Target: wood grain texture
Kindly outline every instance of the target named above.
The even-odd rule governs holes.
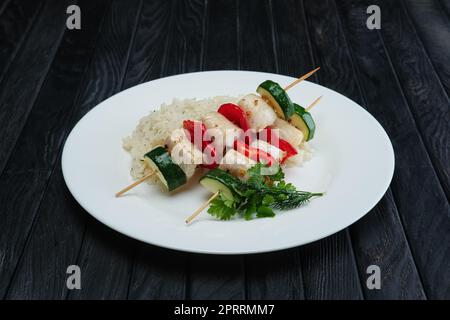
[[[246,266],[247,292],[247,299],[264,299],[301,300],[305,299],[304,284],[302,273],[302,269],[299,250],[295,248],[288,250],[264,254],[253,255],[245,258]]]
[[[138,2],[124,4],[124,2],[114,2],[108,14],[97,42],[95,53],[86,74],[85,79],[76,104],[76,111],[73,115],[64,135],[66,136],[78,119],[99,102],[120,89],[126,66],[126,59],[134,21],[133,10],[137,8]],[[58,265],[49,264],[49,268],[55,268],[46,274],[45,280],[61,287],[65,296],[67,292],[65,285],[65,268],[71,264],[78,264],[85,261],[86,254],[93,246],[88,237],[85,243],[84,250],[80,252],[80,248],[84,231],[86,227],[86,213],[78,207],[72,208],[66,198],[54,196],[66,188],[59,169],[52,176],[47,188],[50,197],[46,196],[42,202],[35,229],[45,230],[45,226],[54,225],[52,232],[34,233],[35,237],[43,237],[40,249],[30,252],[40,256],[36,258],[51,261],[56,255],[58,259]],[[104,289],[109,292],[80,291],[88,297],[95,293],[97,298],[112,296],[121,290],[111,290],[111,286],[120,284],[120,281],[108,283],[110,286],[97,286],[98,290]],[[86,268],[82,265],[84,287],[91,288],[87,283],[97,283],[103,279],[92,272],[100,269]],[[122,266],[119,261],[115,261],[114,268],[105,268],[102,274],[106,279],[111,279],[109,275]],[[108,259],[101,255],[101,245],[97,255],[95,255],[96,261],[90,261],[90,266],[98,266]],[[58,251],[55,249],[50,237],[59,241]],[[127,12],[130,16],[130,24],[123,18],[127,16]],[[107,253],[111,259],[115,260],[112,251]],[[32,236],[31,241],[34,245],[37,241]],[[49,291],[46,295],[52,297],[53,292]],[[93,18],[100,18],[94,12]],[[117,19],[119,11],[122,19]],[[39,270],[34,269],[35,274],[39,274]],[[57,228],[62,225],[68,228]],[[64,242],[70,238],[71,242]],[[103,240],[100,236],[99,242]],[[56,220],[60,224],[55,224]],[[89,235],[89,230],[85,233]],[[80,260],[76,258],[80,255]]]
[[[2,84],[0,88],[0,125],[2,136],[0,143],[0,172],[2,172],[21,130],[37,96],[56,52],[63,33],[65,29],[65,16],[61,14],[67,6],[68,1],[61,1],[51,0],[46,2],[42,12],[30,31],[27,42],[19,52],[14,60],[14,64],[9,67],[3,78]],[[19,90],[21,95],[16,95]]]
[[[76,107],[77,92],[83,81],[83,76],[91,58],[100,24],[98,17],[103,15],[105,5],[83,1],[86,27],[79,31],[66,33],[62,41],[39,95],[3,173],[0,177],[0,201],[11,205],[2,207],[0,214],[2,222],[0,226],[0,251],[2,255],[0,270],[0,296],[4,296],[10,282],[10,289],[8,294],[9,298],[63,298],[64,274],[67,266],[59,263],[69,260],[70,250],[60,250],[62,242],[69,246],[72,241],[81,239],[82,233],[65,233],[78,223],[78,219],[73,219],[68,215],[68,221],[64,220],[66,211],[61,211],[61,216],[48,216],[35,225],[33,234],[29,239],[26,249],[22,251],[33,222],[36,218],[38,210],[44,215],[48,214],[48,207],[40,207],[45,191],[48,202],[55,198],[66,202],[67,211],[72,212],[77,206],[65,187],[61,177],[58,189],[47,188],[48,181],[60,156],[60,149],[71,125],[70,118]],[[64,206],[56,203],[54,209],[63,210]],[[17,268],[15,278],[11,281],[15,267]],[[23,256],[18,266],[18,261],[23,251]],[[49,281],[53,275],[57,280]]]
[[[207,12],[207,18],[205,28],[205,45],[203,63],[203,68],[207,70],[234,69],[239,69],[238,40],[238,22],[237,18],[238,0],[215,0],[213,1],[208,1]]]
[[[187,284],[187,259],[186,254],[176,251],[156,247],[146,244],[139,244],[134,259],[133,269],[130,282],[128,299],[149,300],[147,299],[169,300],[182,299],[186,298],[187,292],[186,288]]]
[[[76,260],[82,238],[87,213],[84,213],[68,190],[63,179],[59,162],[45,190],[45,195],[39,208],[32,230],[10,286],[5,298],[10,299],[64,299],[66,295],[66,281],[67,277],[66,270],[69,265],[77,264]],[[16,212],[27,211],[27,207],[18,207]],[[24,236],[29,231],[24,229]],[[35,190],[36,194],[43,190]],[[24,192],[24,196],[30,196]],[[13,260],[9,258],[8,262]]]
[[[86,230],[84,234],[83,240],[76,263],[80,267],[82,274],[82,286],[81,290],[72,290],[67,294],[68,299],[92,299],[96,300],[101,299],[126,299],[128,295],[128,291],[132,266],[132,260],[137,242],[106,227],[89,215],[87,219]],[[81,210],[75,214],[83,215],[87,214]]]
[[[90,216],[86,223],[86,229],[82,244],[79,250],[77,262],[82,271],[86,290],[73,290],[68,293],[68,299],[127,299],[129,283],[132,266],[132,258],[137,242],[105,227],[105,226]],[[101,31],[92,65],[83,99],[83,106],[79,107],[82,115],[101,101],[122,90],[135,33],[140,13],[142,2],[138,0],[126,1],[113,0]]]
[[[238,44],[240,69],[253,71],[276,72],[277,68],[277,62],[275,54],[275,44],[273,40],[273,27],[271,22],[272,16],[270,12],[270,4],[268,0],[260,1],[251,0],[249,1],[238,1],[238,21],[239,25]]]
[[[42,2],[36,1],[24,1],[17,0],[9,2],[5,1],[0,9],[1,14],[0,21],[0,83],[8,68],[25,40],[27,35],[32,27],[36,17],[40,14],[40,9],[42,9]]]
[[[448,94],[450,95],[450,66],[447,64],[450,57],[450,26],[450,19],[448,13],[441,3],[446,3],[446,7],[449,8],[448,1],[440,2],[441,1],[412,0],[401,0],[406,8],[407,16],[412,19],[416,30],[420,38],[423,43],[428,54],[432,61],[436,71],[439,75],[440,79]]]
[[[404,6],[394,6],[388,1],[382,1],[380,7],[385,8],[387,21],[383,26],[382,33],[391,58],[411,109],[437,173],[448,199],[450,199],[450,126],[450,97],[450,68],[448,64],[450,55],[450,37],[450,18],[444,13],[436,0],[437,7],[427,8],[422,8],[422,5],[411,5],[410,11],[417,24],[417,28],[412,25],[408,12]],[[429,22],[422,17],[417,16],[416,10],[423,10],[425,17],[432,13],[434,18]],[[420,41],[418,34],[425,39]],[[423,45],[425,42],[429,54]],[[423,26],[424,23],[431,26]]]
[[[450,20],[450,1],[448,0],[438,0],[440,4],[443,8],[443,9],[447,15]]]
[[[426,298],[421,280],[411,253],[391,191],[387,193],[370,213],[350,228],[354,250],[356,254],[364,294],[366,299],[412,300],[421,300]],[[373,290],[368,289],[366,282],[371,273],[367,274],[367,268],[372,265],[376,265],[380,268],[381,276],[381,286],[380,290]]]
[[[366,18],[365,13],[366,6],[361,2],[347,1],[341,1],[339,8],[342,15],[346,31],[358,68],[358,76],[361,82],[367,102],[367,108],[380,122],[386,130],[393,144],[396,155],[396,170],[391,187],[423,284],[427,296],[431,298],[447,298],[450,293],[449,279],[450,261],[449,251],[450,239],[450,209],[449,204],[426,150],[406,101],[396,78],[382,42],[377,32],[373,32],[364,27]],[[380,96],[383,100],[380,104]]]
[[[389,190],[386,195],[379,204],[365,217],[349,229],[365,299],[412,299],[424,297],[420,281],[403,229],[395,204],[392,200],[392,196]],[[347,96],[363,106],[367,105],[357,74],[357,69],[353,60],[353,53],[350,49],[334,1],[323,1],[308,4],[305,8],[314,53],[318,62],[322,67],[318,77],[322,84]],[[366,272],[368,265],[377,264],[381,270],[389,270],[389,274],[385,274],[386,278],[382,290],[369,290],[365,284],[368,276]]]
[[[173,1],[168,1],[160,0],[158,1],[150,1],[143,4],[142,12],[139,19],[139,23],[130,57],[128,71],[124,83],[124,89],[162,76],[164,67],[164,56],[167,50],[168,36],[171,23],[171,12],[173,8]]]
[[[335,300],[348,299],[355,300],[362,299],[362,296],[356,267],[348,236],[348,232],[345,230],[341,232],[314,243],[303,246],[300,251],[300,257],[302,262],[305,296],[311,300]]]
[[[204,43],[205,31],[204,29],[206,21],[205,17],[206,1],[202,0],[190,0],[186,1],[175,1],[174,3],[171,29],[168,39],[167,48],[164,61],[164,76],[168,76],[181,73],[193,72],[200,71],[202,64]]]
[[[243,256],[237,256],[199,255],[195,254],[188,257],[189,264],[188,271],[188,278],[186,298],[195,300],[220,299],[226,300],[245,299],[245,286]]]
[[[0,3],[0,18],[3,13],[6,7],[7,7],[11,0],[1,0]]]

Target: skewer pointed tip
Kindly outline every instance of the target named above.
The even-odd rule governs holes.
[[[306,111],[310,111],[314,106],[318,104],[323,97],[323,95],[320,96],[311,103],[306,109]]]
[[[317,67],[317,68],[313,70],[302,76],[284,88],[285,92],[286,91],[288,90],[302,81],[308,78],[318,71],[320,68],[321,67]]]
[[[219,191],[218,191],[212,195],[207,201],[190,216],[185,220],[186,224],[187,225],[201,213],[219,194]]]

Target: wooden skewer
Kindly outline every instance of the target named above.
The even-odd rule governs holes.
[[[186,224],[188,224],[200,214],[219,194],[219,191],[218,191],[212,195],[204,204],[200,207],[190,216],[185,220]]]
[[[140,184],[146,180],[154,174],[154,171],[153,171],[151,172],[150,172],[133,183],[126,187],[121,190],[115,194],[116,197],[120,197],[120,196],[128,191],[133,188]]]
[[[310,104],[306,109],[306,111],[310,111],[314,106],[318,104],[318,102],[322,99],[323,95],[322,95],[319,97]]]
[[[288,90],[302,81],[308,78],[315,73],[321,68],[319,67],[302,76],[284,88],[285,92],[286,91]]]

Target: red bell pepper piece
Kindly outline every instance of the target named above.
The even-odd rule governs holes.
[[[214,161],[210,161],[211,158],[215,160],[217,155],[216,150],[213,146],[212,144],[209,144],[204,148],[203,153],[204,157],[206,157],[210,163],[202,163],[201,166],[208,169],[213,169],[218,167],[220,165]]]
[[[274,157],[268,153],[260,149],[251,147],[243,142],[238,140],[235,140],[234,145],[234,149],[238,152],[253,160],[258,162],[262,162],[268,165],[268,166],[272,166],[276,161]]]
[[[188,120],[184,120],[183,123],[183,127],[189,134],[189,136],[191,143],[195,145],[198,149],[203,150],[204,141],[203,140],[204,135],[206,131],[206,127],[205,126],[202,122],[198,121]],[[200,134],[200,140],[199,138],[196,134]]]
[[[188,120],[183,120],[183,128],[189,132],[191,143],[204,153],[204,157],[206,155],[209,159],[212,157],[214,160],[217,154],[215,148],[211,145],[211,141],[205,141],[204,136],[206,131],[206,127],[202,122],[198,121]],[[214,162],[207,164],[204,163],[199,166],[206,168],[211,169],[218,167],[218,163]],[[199,138],[194,135],[199,133],[197,132],[201,133],[201,140],[197,139]]]
[[[227,104],[222,104],[219,108],[217,112],[221,114],[225,117],[230,121],[239,127],[245,132],[250,128],[245,111],[241,109],[238,105],[231,103],[225,103]]]
[[[287,141],[276,136],[276,135],[270,127],[268,127],[264,129],[266,133],[266,136],[267,142],[273,145],[281,150],[285,152],[285,155],[281,161],[282,164],[289,158],[297,154],[298,154],[297,150]]]

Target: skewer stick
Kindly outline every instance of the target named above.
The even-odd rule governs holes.
[[[200,214],[219,194],[219,191],[218,191],[212,195],[207,201],[190,216],[185,220],[186,224],[188,224]]]
[[[302,76],[284,88],[285,92],[286,91],[288,90],[302,81],[308,78],[318,71],[321,68],[319,67]]]
[[[120,196],[128,191],[133,188],[140,184],[146,180],[154,174],[154,171],[150,172],[133,183],[121,190],[115,194],[116,197],[120,197]]]
[[[308,110],[308,112],[322,99],[323,95],[322,95],[319,97],[310,104],[306,109],[307,112]]]

